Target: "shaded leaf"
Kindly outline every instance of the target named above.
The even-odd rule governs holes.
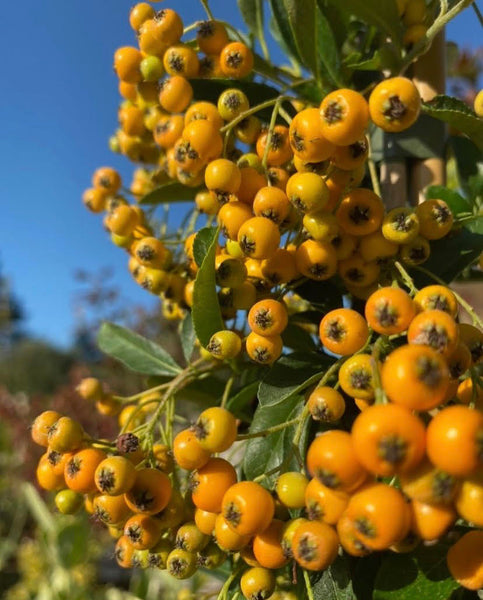
[[[341,63],[339,49],[329,21],[321,8],[319,3],[316,12],[317,53],[319,64],[318,69],[324,77],[324,79],[329,78],[331,82],[340,88],[345,86],[341,73]]]
[[[284,8],[283,0],[269,0],[272,13],[272,19],[270,25],[271,32],[276,41],[278,41],[287,56],[288,54],[297,64],[302,62],[291,28],[289,20]]]
[[[458,583],[450,576],[446,563],[447,546],[440,544],[427,547],[421,546],[411,554],[389,554],[384,558],[376,578],[373,599],[378,600],[429,600],[447,600],[453,591],[459,587]]]
[[[348,68],[360,71],[380,71],[384,69],[395,70],[399,63],[399,56],[396,51],[395,47],[391,44],[386,44],[386,45],[376,50],[370,58],[362,59],[353,54],[352,56],[348,56],[345,63]]]
[[[483,149],[483,119],[477,117],[475,113],[462,101],[458,99],[444,95],[438,95],[432,101],[422,103],[422,109],[425,113],[450,125],[459,131],[467,135],[480,149]]]
[[[226,383],[221,377],[210,375],[200,379],[198,379],[189,384],[179,392],[179,398],[186,398],[187,402],[196,404],[202,407],[213,406],[213,398],[219,398],[222,396]],[[183,402],[183,409],[187,404]],[[191,418],[193,414],[188,414],[189,418]]]
[[[216,288],[215,269],[215,260],[216,250],[219,232],[219,228],[211,228],[211,242],[207,247],[207,251],[196,276],[193,293],[192,319],[196,335],[201,344],[206,347],[212,335],[217,332],[224,329],[224,323],[221,315]]]
[[[401,21],[397,11],[396,3],[390,0],[386,0],[382,2],[379,0],[344,0],[343,5],[345,11],[349,14],[351,14],[360,19],[369,25],[375,25],[378,29],[387,33],[398,46],[400,46],[402,35]],[[340,0],[328,0],[328,3],[338,7],[342,6]]]
[[[84,522],[74,522],[64,526],[57,534],[58,554],[63,564],[68,568],[78,565],[86,561],[88,549],[88,528]]]
[[[381,553],[375,553],[368,556],[358,558],[352,573],[352,584],[355,596],[359,600],[373,600],[374,582],[380,567],[383,556]]]
[[[315,309],[325,312],[342,306],[342,293],[335,283],[327,281],[317,282],[312,280],[308,280],[301,285],[297,287],[297,294],[312,304]]]
[[[180,338],[183,354],[187,363],[189,363],[194,349],[194,345],[196,340],[196,336],[194,330],[191,313],[187,313],[185,317],[181,323],[179,328]]]
[[[130,369],[138,373],[149,375],[164,375],[171,376],[176,375],[182,370],[170,355],[159,345],[121,326],[107,322],[103,322],[98,335],[98,345],[103,352],[117,359]]]
[[[291,426],[263,437],[255,438],[247,440],[243,466],[244,473],[249,480],[275,469],[283,464],[285,470],[299,469],[292,447],[292,441],[297,426]],[[304,404],[303,397],[295,396],[283,403],[275,406],[259,406],[254,414],[250,432],[255,433],[296,418],[302,411]],[[307,441],[307,426],[301,440],[300,450],[303,456]],[[266,478],[262,483],[272,484],[276,479],[279,473],[275,473]]]
[[[236,0],[241,14],[255,40],[263,37],[264,31],[263,0]]]
[[[444,186],[430,186],[426,191],[426,195],[427,199],[440,199],[446,202],[454,215],[461,213],[472,212],[472,204],[470,202],[455,191],[449,189]]]
[[[310,70],[312,74],[316,75],[318,70],[317,44],[316,43],[317,36],[316,31],[316,5],[315,0],[276,0],[275,4],[278,11],[282,10],[287,20],[297,50],[302,62],[306,68]]]
[[[251,413],[247,410],[256,398],[259,384],[259,381],[254,381],[241,389],[234,395],[227,400],[226,408],[232,412],[236,417],[244,420],[251,419]]]
[[[265,406],[275,406],[285,401],[311,385],[317,382],[334,361],[329,356],[321,354],[298,353],[294,353],[289,355],[283,356],[272,366],[260,383],[258,395],[260,405]]]
[[[233,80],[227,79],[191,79],[190,82],[193,88],[195,98],[217,104],[219,96],[224,90],[235,87]],[[236,87],[244,92],[249,100],[250,107],[278,97],[280,92],[276,88],[266,84],[252,81],[238,80],[236,83]],[[257,114],[262,120],[269,120],[271,115],[271,108],[259,111]],[[269,64],[260,57],[255,56],[255,68],[262,63]]]
[[[314,596],[314,600],[354,600],[354,593],[352,587],[349,559],[345,556],[339,556],[335,562],[331,566],[315,576],[312,585],[312,589]]]
[[[303,328],[293,322],[289,322],[282,334],[282,338],[285,346],[297,350],[304,352],[305,351],[316,351],[317,347],[311,335]]]
[[[446,282],[449,283],[455,279],[464,269],[475,261],[483,250],[483,236],[472,232],[466,227],[456,231],[442,239],[431,243],[431,254],[429,259],[421,266],[438,276]],[[418,288],[434,283],[434,280],[414,269],[411,273]]]
[[[449,140],[449,144],[456,162],[459,186],[464,190],[466,194],[472,197],[476,196],[478,190],[473,189],[473,185],[470,185],[470,180],[474,181],[479,179],[483,183],[483,157],[481,152],[475,144],[468,138],[464,136],[450,136]]]
[[[297,86],[297,95],[303,99],[318,105],[329,90],[326,92],[319,87],[315,82],[309,81],[305,83]]]
[[[167,183],[156,188],[144,196],[139,202],[139,204],[146,205],[153,205],[165,203],[188,201],[194,200],[194,199],[200,188],[188,187],[178,182],[175,181]]]

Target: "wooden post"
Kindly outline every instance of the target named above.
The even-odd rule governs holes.
[[[429,101],[439,94],[445,94],[446,59],[445,34],[443,30],[434,40],[429,51],[418,60],[413,66],[413,80],[419,91],[423,101]],[[444,158],[430,158],[415,162],[409,174],[410,194],[411,204],[415,205],[424,201],[424,191],[430,185],[444,185],[446,180],[445,162]]]

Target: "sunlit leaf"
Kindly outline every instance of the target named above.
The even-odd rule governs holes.
[[[118,360],[130,369],[138,373],[149,375],[176,375],[182,370],[170,355],[159,345],[139,335],[128,329],[112,323],[104,322],[101,327],[98,336],[98,345],[103,352]]]

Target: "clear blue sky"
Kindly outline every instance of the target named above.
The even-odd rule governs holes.
[[[0,265],[27,311],[27,327],[30,332],[64,346],[69,344],[73,330],[72,296],[78,287],[72,273],[79,268],[95,271],[104,266],[113,267],[115,274],[114,280],[126,297],[137,303],[150,304],[154,300],[133,283],[126,269],[126,255],[111,244],[101,225],[101,218],[86,211],[79,200],[82,192],[89,184],[92,171],[99,165],[113,165],[130,181],[131,167],[127,160],[110,153],[106,141],[116,126],[117,82],[112,70],[112,55],[116,46],[133,44],[134,38],[128,24],[128,12],[135,0],[86,0],[76,3],[58,0],[25,0],[2,4],[3,31],[0,40],[2,67],[0,162],[2,197],[0,219]],[[472,11],[468,10],[449,26],[448,39],[475,47],[481,39],[481,30]],[[197,0],[179,0],[162,4],[175,7],[187,23],[203,17],[203,13]],[[239,24],[235,0],[210,0],[216,16]]]

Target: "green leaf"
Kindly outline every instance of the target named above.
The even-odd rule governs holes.
[[[237,417],[246,420],[251,420],[251,413],[247,410],[256,398],[259,384],[259,381],[254,381],[240,390],[234,395],[227,400],[226,408],[229,410]]]
[[[189,201],[193,200],[200,189],[199,187],[188,187],[178,182],[170,182],[156,188],[144,196],[139,202],[139,204],[146,205],[155,205],[165,203]]]
[[[354,600],[354,593],[352,587],[349,559],[345,556],[339,556],[331,566],[315,576],[313,581],[312,588],[314,596],[314,600]]]
[[[213,242],[214,228],[206,227],[199,230],[194,240],[193,247],[193,251],[194,259],[198,267],[200,267],[208,251],[210,246]]]
[[[450,136],[449,143],[456,163],[457,177],[459,186],[473,202],[479,196],[483,196],[483,158],[482,153],[474,143],[468,138],[464,136]]]
[[[478,235],[483,236],[483,215],[475,215],[470,222],[469,222],[465,224],[466,228],[467,229],[471,232]]]
[[[373,600],[374,582],[380,567],[384,555],[381,553],[375,553],[365,557],[357,558],[355,566],[352,572],[352,584],[356,600]]]
[[[432,101],[422,103],[422,108],[423,112],[450,125],[462,133],[466,134],[482,151],[483,149],[483,119],[477,117],[475,113],[462,101],[455,98],[444,95],[438,95]]]
[[[284,346],[303,352],[309,351],[316,351],[317,347],[311,335],[304,329],[295,323],[290,321],[282,334]]]
[[[254,39],[260,40],[264,35],[264,23],[263,4],[263,0],[237,0],[237,2],[240,12]]]
[[[343,5],[344,11],[360,19],[369,25],[375,25],[378,29],[387,33],[392,39],[394,43],[400,46],[402,35],[401,21],[397,11],[396,3],[391,0],[384,0],[382,3],[381,0],[344,0],[342,5],[340,0],[327,0],[329,4],[339,7]]]
[[[184,356],[187,363],[189,363],[194,349],[194,345],[196,340],[196,336],[194,330],[191,313],[188,313],[185,317],[180,324],[179,331],[181,344]]]
[[[246,444],[243,466],[244,473],[249,480],[275,469],[283,464],[286,471],[299,468],[292,447],[292,440],[297,426],[291,426],[262,437],[249,439]],[[255,433],[296,418],[302,411],[304,404],[303,397],[295,396],[283,403],[275,406],[259,406],[255,412],[249,433]],[[272,484],[279,474],[275,473],[265,478],[263,483]],[[307,441],[307,428],[301,442],[301,451],[303,454]]]
[[[318,282],[310,280],[297,287],[297,294],[311,303],[314,308],[323,312],[328,312],[328,311],[342,306],[343,299],[341,290],[332,282],[322,281],[324,282]]]
[[[201,410],[197,408],[196,413],[200,412],[204,408],[213,405],[213,398],[221,398],[226,385],[226,381],[217,376],[210,375],[194,381],[185,387],[179,394],[183,408],[185,412],[185,416],[191,417],[193,409],[190,410],[189,405],[193,404],[198,407],[202,407]]]
[[[467,267],[475,261],[483,250],[483,236],[472,232],[466,227],[459,229],[444,238],[431,243],[431,254],[429,259],[421,266],[432,273],[438,276],[448,284],[452,281]],[[411,273],[418,288],[434,283],[433,279],[413,269]]]
[[[301,391],[318,381],[335,360],[324,354],[294,353],[289,355],[283,356],[272,366],[260,383],[258,395],[259,401],[261,406],[274,406],[284,402]]]
[[[383,69],[396,70],[399,64],[399,56],[393,44],[387,44],[386,45],[376,50],[370,58],[362,59],[353,54],[347,57],[346,66],[350,69],[361,71],[379,71]]]
[[[57,536],[58,554],[63,564],[68,568],[78,565],[86,561],[88,550],[88,535],[89,529],[84,521],[75,521],[77,522],[67,524],[58,532]]]
[[[472,212],[472,204],[458,193],[443,186],[437,186],[430,186],[426,191],[426,195],[427,199],[440,199],[446,202],[454,215],[458,215],[460,213]]]
[[[439,544],[426,547],[421,545],[416,551],[410,554],[389,554],[384,558],[376,578],[373,600],[434,600],[448,600],[452,592],[460,586],[450,575],[446,563],[447,546]]]
[[[297,94],[299,97],[315,104],[319,104],[326,93],[314,82],[308,81],[303,84],[297,86]]]
[[[289,21],[283,5],[283,0],[269,0],[272,13],[272,18],[270,24],[270,30],[274,38],[280,45],[285,54],[289,56],[295,63],[301,63],[302,61],[295,43],[295,39],[292,33]]]
[[[318,69],[324,77],[324,79],[329,78],[334,85],[341,88],[346,86],[342,78],[341,63],[339,49],[329,21],[321,8],[321,3],[320,1],[316,11],[317,54],[319,63]]]
[[[171,376],[179,374],[181,369],[171,356],[159,345],[121,326],[107,322],[103,322],[98,335],[98,345],[102,351],[116,359],[135,372],[147,375],[164,375]]]
[[[21,485],[21,491],[28,507],[39,528],[46,534],[51,535],[55,533],[57,524],[52,513],[47,506],[36,489],[31,483],[23,482]]]
[[[225,326],[221,315],[216,288],[215,267],[215,258],[219,232],[219,228],[211,228],[211,241],[207,246],[207,250],[196,277],[193,292],[193,300],[192,315],[193,323],[196,335],[201,344],[206,347],[212,335],[218,331],[223,330]]]
[[[315,0],[272,0],[272,9],[282,14],[287,23],[296,48],[303,64],[313,75],[317,75],[318,70],[317,43],[317,35],[316,30],[317,22],[315,8],[316,10]]]

